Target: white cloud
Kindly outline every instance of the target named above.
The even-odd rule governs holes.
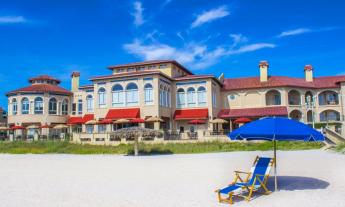
[[[134,9],[134,13],[131,13],[131,14],[134,18],[134,23],[136,27],[137,25],[137,27],[143,24],[144,24],[145,20],[144,21],[143,14],[144,8],[142,7],[142,3],[139,1],[137,1],[133,3]]]
[[[194,69],[204,69],[210,66],[214,65],[219,62],[221,58],[233,55],[256,51],[261,49],[268,48],[273,48],[276,46],[274,44],[264,43],[246,44],[248,45],[238,46],[234,47],[234,43],[228,47],[220,46],[213,49],[209,49],[206,45],[192,42],[185,45],[181,48],[177,48],[167,44],[157,43],[144,43],[137,39],[131,43],[125,44],[123,47],[126,52],[137,56],[144,60],[171,59],[176,60],[183,64],[185,64]],[[238,39],[236,39],[238,45],[240,44]],[[244,37],[240,38],[244,40]]]
[[[202,14],[198,15],[194,22],[192,23],[191,28],[194,28],[200,26],[205,23],[213,21],[217,19],[222,18],[229,15],[231,13],[227,10],[226,6],[221,6],[221,7],[204,12]]]
[[[248,40],[246,37],[241,34],[230,34],[230,36],[233,40],[233,45],[231,46],[235,47],[240,44],[242,43],[246,43]]]
[[[23,23],[27,22],[27,18],[26,20],[23,16],[0,16],[0,24],[8,24]]]
[[[282,37],[293,36],[302,34],[312,32],[314,31],[308,28],[297,28],[299,29],[290,30],[281,32],[277,37],[281,38]]]

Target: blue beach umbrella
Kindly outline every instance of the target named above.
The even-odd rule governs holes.
[[[291,119],[279,117],[270,117],[254,121],[243,126],[236,130],[228,134],[231,140],[265,140],[274,142],[274,166],[275,186],[275,190],[277,190],[277,176],[276,153],[276,141],[307,141],[305,142],[314,141],[325,141],[324,136],[318,131],[312,128],[305,124]]]

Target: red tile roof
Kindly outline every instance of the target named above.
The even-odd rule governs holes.
[[[213,79],[218,83],[221,84],[219,80],[213,75],[209,75],[208,74],[204,75],[190,75],[179,77],[174,78],[175,81],[189,80],[198,79],[212,78]]]
[[[174,119],[177,120],[182,120],[199,119],[208,119],[208,109],[206,108],[202,108],[204,109],[188,109],[176,110],[174,114]]]
[[[50,84],[35,84],[33,85],[15,90],[9,92],[5,95],[10,95],[20,93],[31,93],[29,92],[36,93],[51,93],[67,95],[72,95],[72,92],[69,91],[59,86]]]
[[[176,65],[181,68],[186,72],[189,74],[194,74],[182,65],[176,61],[174,60],[151,60],[149,61],[137,62],[125,64],[121,64],[110,66],[107,68],[111,69],[127,67],[143,66],[146,65],[156,64],[167,63],[171,63]]]
[[[274,116],[284,116],[288,115],[287,107],[280,106],[276,106],[274,107],[252,108],[236,109],[223,109],[218,113],[218,117],[223,118],[229,118],[248,117],[255,117]]]
[[[89,85],[84,85],[79,87],[79,89],[88,89],[92,88],[93,90],[94,86],[93,84],[87,84]]]
[[[267,82],[260,82],[260,77],[237,78],[230,78],[224,79],[224,84],[223,90],[229,90],[252,89],[263,88],[286,87],[310,88],[318,89],[325,88],[339,88],[339,82],[345,82],[345,76],[332,76],[320,77],[314,78],[313,82],[306,82],[304,78],[294,78],[283,76],[270,76]]]
[[[58,79],[52,77],[48,75],[40,75],[40,76],[29,79],[29,82],[32,83],[33,81],[42,80],[47,80],[54,81],[58,83],[62,82]]]
[[[119,119],[131,119],[140,118],[140,108],[131,108],[129,109],[110,109],[107,114],[105,118],[106,119],[110,119],[114,120]]]

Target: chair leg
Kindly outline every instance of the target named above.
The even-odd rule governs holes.
[[[253,192],[253,189],[254,191],[253,187],[252,188],[251,187],[248,195],[246,199],[245,199],[248,203],[250,200],[252,196]]]
[[[232,191],[230,194],[229,192],[229,196],[228,198],[229,200],[228,199],[229,204],[233,204],[233,197],[234,193]]]

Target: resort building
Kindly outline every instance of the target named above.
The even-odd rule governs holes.
[[[219,78],[212,75],[196,75],[175,60],[157,60],[109,66],[109,75],[90,77],[91,84],[79,86],[81,73],[73,72],[71,76],[71,92],[58,86],[60,81],[48,76],[40,76],[29,80],[31,86],[15,90],[7,93],[8,101],[8,123],[10,127],[36,125],[40,126],[47,125],[52,126],[60,124],[67,124],[74,140],[110,140],[112,131],[132,125],[137,125],[163,131],[165,139],[188,139],[192,138],[209,139],[237,128],[241,120],[252,120],[267,116],[286,116],[309,124],[320,125],[331,124],[337,132],[342,133],[342,129],[344,110],[343,98],[345,93],[345,76],[314,77],[312,65],[306,65],[304,69],[305,78],[298,78],[269,75],[269,65],[267,61],[260,61],[259,66],[259,76],[246,78],[225,78],[222,74]],[[213,120],[219,118],[228,121],[222,124],[216,124]]]

